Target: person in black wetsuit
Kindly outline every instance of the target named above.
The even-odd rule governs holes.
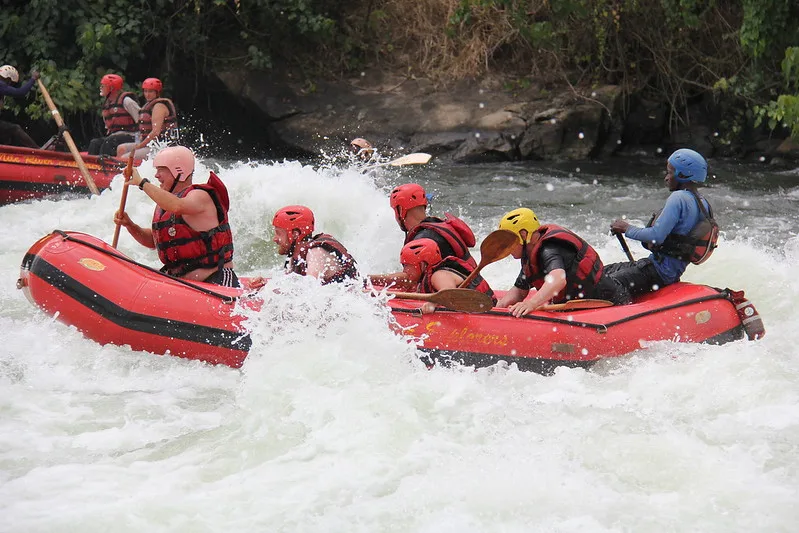
[[[629,304],[629,298],[616,281],[604,274],[603,264],[597,252],[588,243],[571,231],[553,224],[541,225],[533,211],[526,208],[520,208],[503,215],[498,228],[511,231],[520,238],[510,253],[513,257],[521,260],[522,269],[512,289],[498,301],[497,307],[508,307],[514,316],[521,317],[549,303],[560,303],[575,299],[593,298],[610,300],[615,304]],[[537,292],[529,299],[525,299],[533,287]]]

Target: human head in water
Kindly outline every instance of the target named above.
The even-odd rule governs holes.
[[[350,143],[349,147],[350,151],[363,161],[369,161],[372,157],[374,153],[374,149],[371,143],[365,139],[361,138],[355,138]]]

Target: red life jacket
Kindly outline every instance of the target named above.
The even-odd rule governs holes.
[[[102,110],[102,115],[106,130],[106,134],[109,135],[118,131],[125,131],[134,132],[138,129],[135,120],[124,107],[123,102],[125,98],[130,97],[135,100],[134,93],[118,91],[116,98],[112,98],[111,94],[106,97]]]
[[[203,185],[192,185],[176,195],[181,198],[193,190],[200,189],[206,191],[211,197],[216,207],[219,225],[211,230],[200,232],[190,227],[181,216],[156,207],[153,217],[152,226],[154,239],[159,258],[164,264],[162,270],[174,276],[182,276],[189,272],[201,268],[221,268],[233,258],[233,240],[228,218],[229,198],[225,184],[211,171],[208,183]]]
[[[419,288],[420,292],[429,294],[437,292],[432,285],[431,279],[433,274],[440,270],[448,270],[456,273],[460,275],[465,279],[476,268],[468,262],[453,256],[449,256],[430,268],[429,266],[423,273],[419,283]],[[467,288],[475,290],[489,295],[496,305],[497,300],[492,289],[486,280],[478,274]]]
[[[357,277],[356,261],[342,244],[330,235],[321,233],[312,237],[308,237],[295,245],[291,257],[286,262],[285,268],[288,273],[296,273],[305,277],[307,269],[307,255],[312,248],[321,248],[337,256],[339,267],[336,271],[327,274],[321,280],[323,285],[335,282],[339,282]]]
[[[445,239],[451,247],[453,251],[453,255],[466,261],[476,269],[477,264],[469,252],[469,248],[474,246],[476,242],[473,232],[465,222],[456,216],[446,213],[444,220],[434,217],[427,217],[415,227],[406,234],[405,244],[413,241],[418,233],[425,229],[429,229],[434,231]]]
[[[551,224],[540,226],[536,231],[541,237],[533,248],[528,253],[525,246],[526,257],[523,262],[523,273],[530,282],[540,282],[535,286],[539,288],[543,284],[544,274],[539,270],[538,257],[541,246],[547,241],[555,241],[568,244],[576,250],[576,256],[571,268],[566,273],[567,283],[563,290],[553,298],[553,302],[562,302],[570,299],[581,298],[591,298],[594,288],[602,277],[604,268],[602,261],[596,251],[585,241],[574,233],[559,226]]]
[[[701,197],[693,190],[687,189],[693,196],[702,215],[700,219],[687,235],[681,235],[671,232],[660,245],[649,243],[643,243],[644,247],[655,253],[660,253],[697,265],[706,261],[717,247],[719,228],[712,214],[712,209],[709,203],[707,210]],[[647,224],[647,227],[652,227],[662,211],[662,209],[654,214]]]
[[[140,110],[138,126],[143,138],[147,136],[153,130],[152,119],[152,110],[156,104],[161,103],[165,105],[168,109],[168,113],[164,120],[162,130],[157,139],[166,141],[177,140],[178,136],[178,129],[175,106],[171,100],[166,98],[156,98],[146,103]]]

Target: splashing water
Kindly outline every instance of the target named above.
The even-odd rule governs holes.
[[[570,227],[596,246],[606,263],[625,259],[606,226],[623,215],[639,225],[666,200],[660,167],[644,179],[584,167],[580,173],[515,165],[392,169],[375,178],[355,168],[314,167],[294,162],[217,164],[208,160],[195,174],[202,177],[213,164],[230,189],[238,274],[272,276],[263,311],[247,318],[255,345],[240,371],[96,344],[35,309],[14,287],[23,254],[39,238],[55,228],[82,231],[110,241],[122,181],[98,197],[65,201],[43,201],[2,207],[0,318],[5,348],[0,360],[0,532],[90,531],[511,531],[574,532],[597,531],[793,531],[799,518],[795,503],[799,497],[799,376],[795,265],[799,257],[796,185],[750,186],[751,175],[715,184],[706,192],[722,225],[721,245],[708,263],[688,269],[684,280],[745,290],[762,315],[768,332],[764,340],[715,346],[655,343],[625,358],[599,363],[593,370],[559,369],[552,378],[518,371],[503,365],[481,370],[424,369],[412,341],[389,330],[390,315],[380,299],[346,286],[319,287],[315,280],[284,275],[272,241],[271,216],[283,205],[301,203],[314,209],[318,230],[334,234],[352,251],[363,273],[394,271],[403,239],[388,206],[387,191],[400,182],[417,181],[434,194],[433,214],[449,211],[464,218],[481,238],[494,229],[501,213],[521,205],[532,207],[541,220]],[[508,259],[488,266],[483,273],[495,288],[509,289],[519,269],[518,263]],[[133,221],[145,225],[152,216],[153,202],[133,188],[126,203]],[[122,231],[119,248],[136,260],[157,267],[157,258]],[[147,162],[140,172],[149,177],[154,172]]]

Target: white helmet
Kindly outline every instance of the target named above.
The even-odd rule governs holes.
[[[19,76],[18,72],[16,68],[10,65],[3,65],[0,69],[0,77],[2,77],[10,80],[14,83],[17,83],[19,80]]]

